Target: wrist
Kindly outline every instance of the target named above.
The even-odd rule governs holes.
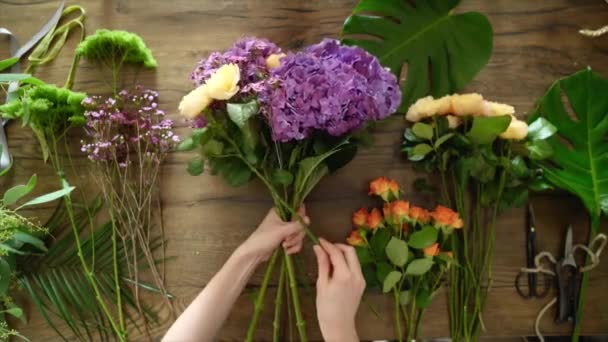
[[[260,253],[257,252],[248,247],[248,246],[245,242],[238,247],[233,253],[231,257],[237,260],[239,264],[246,265],[256,266],[263,262],[263,258]]]
[[[354,323],[352,324],[341,327],[332,327],[323,331],[322,329],[322,335],[326,342],[360,342]]]

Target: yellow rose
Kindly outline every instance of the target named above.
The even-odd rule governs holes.
[[[266,60],[266,65],[268,69],[273,69],[279,66],[280,65],[280,61],[283,57],[287,56],[283,53],[279,53],[281,54],[273,54],[267,57]]]
[[[449,128],[453,128],[452,129],[456,128],[461,125],[462,121],[461,118],[453,115],[447,115],[446,117],[448,122]]]
[[[436,100],[436,114],[441,115],[446,115],[452,113],[452,96],[450,95],[446,95]]]
[[[484,108],[483,115],[489,117],[504,115],[514,115],[515,111],[514,107],[509,105],[495,102],[488,101],[484,101]]]
[[[508,140],[521,140],[527,137],[528,131],[528,127],[527,123],[516,118],[512,116],[512,120],[506,131],[500,134],[500,138]]]
[[[207,95],[213,99],[220,100],[228,100],[239,91],[238,83],[240,79],[240,72],[239,67],[235,64],[226,64],[217,69],[205,83]]]
[[[406,120],[413,122],[417,122],[428,117],[435,115],[437,113],[438,103],[432,96],[428,96],[423,98],[418,99],[413,105],[411,105],[406,114]]]
[[[199,115],[202,111],[210,105],[213,100],[207,95],[206,90],[206,85],[201,85],[183,97],[178,107],[180,114],[190,119],[192,119]]]
[[[451,100],[452,110],[452,114],[459,116],[468,116],[472,115],[474,116],[481,115],[484,111],[484,102],[483,98],[480,94],[474,93],[469,94],[461,94],[463,95],[456,94],[452,95]]]

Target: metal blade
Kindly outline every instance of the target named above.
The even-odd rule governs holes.
[[[572,225],[569,225],[567,230],[565,243],[564,250],[564,258],[568,258],[572,255],[573,251],[572,250],[573,248]]]

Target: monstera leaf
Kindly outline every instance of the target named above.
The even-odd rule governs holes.
[[[491,56],[493,36],[491,25],[485,16],[475,12],[452,15],[452,11],[459,4],[460,0],[361,0],[354,10],[352,15],[346,19],[343,29],[343,35],[356,34],[370,36],[363,38],[344,38],[343,43],[360,46],[376,56],[384,66],[388,67],[400,78],[403,65],[408,63],[407,78],[401,87],[403,96],[400,111],[404,111],[417,99],[429,94],[436,97],[455,92],[464,87],[486,64]]]
[[[579,197],[589,212],[595,224],[592,225],[594,236],[599,228],[599,220],[601,213],[608,214],[608,96],[608,80],[594,73],[588,68],[556,82],[540,101],[530,120],[534,120],[538,117],[544,117],[557,127],[557,134],[548,140],[554,152],[552,157],[542,165],[546,179],[555,185]],[[566,105],[562,100],[562,92],[566,97],[569,104],[574,113],[574,117],[567,112]]]

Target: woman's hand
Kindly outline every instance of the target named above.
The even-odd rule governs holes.
[[[316,303],[319,325],[324,339],[328,342],[344,342],[359,341],[355,326],[355,318],[365,287],[365,282],[356,253],[353,247],[342,244],[332,244],[320,238],[320,245],[315,245],[313,248],[317,258],[318,266],[317,295]]]
[[[243,253],[249,257],[254,258],[258,261],[266,261],[277,247],[281,244],[288,254],[293,254],[298,253],[301,249],[305,233],[301,223],[296,220],[289,222],[284,222],[279,216],[277,211],[274,207],[268,213],[258,227],[249,237],[237,250],[237,252]],[[306,215],[305,207],[303,206],[297,211],[306,225],[310,225],[310,220]]]

